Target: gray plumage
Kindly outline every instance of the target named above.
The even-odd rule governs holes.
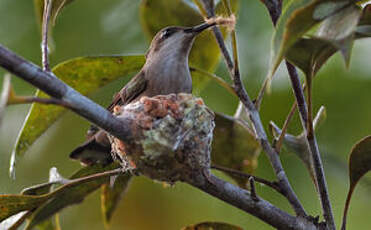
[[[158,32],[153,39],[146,55],[146,61],[139,73],[116,94],[111,104],[107,109],[112,112],[115,105],[124,105],[139,100],[142,96],[146,96],[150,97],[158,95],[165,95],[173,93],[192,93],[192,80],[189,69],[188,62],[188,58],[194,39],[198,33],[214,25],[205,23],[194,27],[167,27]],[[90,129],[88,133],[88,140],[73,151],[70,155],[71,158],[79,160],[85,164],[92,164],[98,162],[106,163],[111,161],[110,149],[110,144],[106,135],[105,131],[98,129],[94,130]]]

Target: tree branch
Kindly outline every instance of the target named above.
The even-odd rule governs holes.
[[[261,198],[257,200],[252,197],[249,191],[242,189],[239,187],[224,181],[215,176],[206,170],[202,175],[197,177],[197,180],[186,181],[193,186],[234,206],[251,214],[276,228],[288,230],[299,229],[307,230],[318,229],[316,226],[305,218],[292,216],[278,208]]]
[[[80,94],[70,87],[58,79],[50,72],[44,71],[37,66],[27,61],[0,45],[0,66],[45,92],[51,96],[68,102],[71,106],[71,110],[109,132],[115,136],[126,141],[131,141],[132,137],[129,125],[124,122],[117,119],[110,113],[106,110]],[[317,227],[305,218],[297,217],[290,215],[261,198],[257,201],[252,198],[249,192],[236,186],[222,180],[212,175],[208,172],[195,172],[197,180],[186,182],[230,204],[247,212],[280,229],[306,230],[311,229],[317,229]],[[121,172],[117,169],[100,174],[93,175],[89,177],[83,178],[80,180],[92,180],[98,177],[114,175]],[[283,172],[278,176],[282,177]]]
[[[278,184],[276,182],[272,182],[262,178],[243,172],[229,168],[213,164],[211,165],[211,169],[215,169],[219,171],[227,173],[232,174],[239,177],[249,179],[249,178],[253,178],[256,182],[260,183],[272,188],[273,189],[282,194],[282,191]]]
[[[303,128],[306,132],[307,141],[309,146],[310,151],[312,155],[313,165],[315,172],[316,176],[316,180],[322,207],[325,221],[328,226],[329,230],[335,230],[336,228],[332,211],[331,203],[329,197],[326,180],[318,146],[315,134],[314,135],[313,124],[312,119],[308,119],[308,112],[306,103],[303,90],[300,83],[300,80],[295,67],[287,61],[286,63],[289,74],[292,86],[295,96],[297,103],[301,121]],[[308,81],[308,90],[312,89],[309,84],[311,84]]]
[[[50,22],[52,4],[53,4],[51,0],[44,0],[43,18],[42,25],[42,40],[41,44],[42,62],[42,66],[44,71],[50,71],[49,62],[49,49],[48,45],[49,27],[49,20]]]
[[[263,149],[266,153],[270,161],[276,175],[281,188],[283,192],[293,208],[295,212],[298,216],[306,216],[306,213],[290,184],[283,168],[278,154],[272,147],[269,142],[261,121],[260,115],[242,83],[238,65],[232,67],[232,69],[230,65],[227,65],[234,83],[234,89],[240,100],[248,110],[250,119],[255,129],[258,141],[259,141]],[[205,8],[209,15],[215,15],[213,8],[207,8],[207,4],[204,4]],[[223,39],[219,43],[220,47],[226,47]],[[227,63],[230,58],[228,51],[226,50],[228,55],[224,55]],[[232,49],[236,50],[236,43],[235,38],[233,43],[231,44],[235,47]],[[224,54],[223,49],[222,52]]]
[[[56,99],[62,100],[69,104],[73,111],[93,123],[97,125],[106,131],[123,140],[128,140],[132,138],[129,126],[115,118],[112,114],[86,97],[82,95],[58,79],[53,73],[44,71],[40,68],[32,63],[28,62],[11,51],[0,45],[0,66],[38,88]]]
[[[327,183],[325,177],[323,166],[321,159],[317,142],[313,129],[313,124],[311,121],[309,136],[308,133],[308,112],[306,104],[303,90],[300,84],[300,80],[296,69],[293,65],[286,61],[286,64],[292,85],[298,108],[303,128],[306,132],[307,140],[311,154],[312,154],[313,164],[315,170],[317,186],[319,190],[319,194],[324,215],[325,220],[327,225],[330,230],[335,230],[336,228],[333,215],[327,187]],[[280,16],[281,12],[282,1],[278,0],[264,0],[273,23],[273,25],[276,25],[278,18],[275,12],[277,11],[271,9],[271,6],[275,6],[278,11]],[[273,3],[275,2],[280,4],[266,4],[269,3]]]

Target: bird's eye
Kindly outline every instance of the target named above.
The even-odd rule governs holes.
[[[172,33],[173,35],[173,31],[168,29],[167,29],[163,31],[161,35],[161,38],[164,39],[165,39],[171,36]]]

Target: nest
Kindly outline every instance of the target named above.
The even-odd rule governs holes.
[[[192,177],[197,177],[199,173],[210,168],[210,156],[212,139],[214,126],[214,113],[205,106],[202,99],[194,97],[189,94],[171,94],[169,95],[161,95],[150,98],[148,97],[143,97],[138,101],[125,106],[117,107],[114,110],[117,117],[124,122],[129,122],[134,137],[133,141],[127,142],[110,136],[110,140],[112,145],[112,152],[116,159],[119,159],[125,169],[131,169],[138,173],[149,177],[156,180],[172,183]]]

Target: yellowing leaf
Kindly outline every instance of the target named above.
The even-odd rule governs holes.
[[[114,212],[116,208],[126,191],[131,180],[132,176],[131,174],[127,173],[120,175],[116,177],[113,186],[111,186],[111,183],[107,183],[102,186],[101,191],[101,202],[103,218],[106,229],[110,228],[109,227],[109,223]]]
[[[114,169],[119,167],[121,167],[114,163],[105,167],[100,165],[96,165],[85,167],[80,170],[71,177],[71,182],[61,186],[52,192],[51,192],[40,197],[47,197],[49,201],[40,205],[33,213],[30,217],[30,221],[26,227],[26,229],[31,229],[35,226],[51,217],[64,208],[74,204],[82,202],[86,196],[90,194],[94,191],[98,189],[103,184],[109,182],[108,176],[97,178],[83,180],[85,181],[73,180],[80,178]]]
[[[0,222],[15,214],[19,213],[19,212],[27,210],[31,210],[39,206],[45,202],[48,198],[47,197],[43,197],[26,195],[0,195]]]
[[[342,226],[342,230],[345,230],[346,226],[346,220],[351,198],[355,188],[358,182],[365,174],[371,170],[371,136],[367,136],[361,140],[356,144],[352,148],[349,160],[349,178],[350,184],[344,210],[343,222]]]

